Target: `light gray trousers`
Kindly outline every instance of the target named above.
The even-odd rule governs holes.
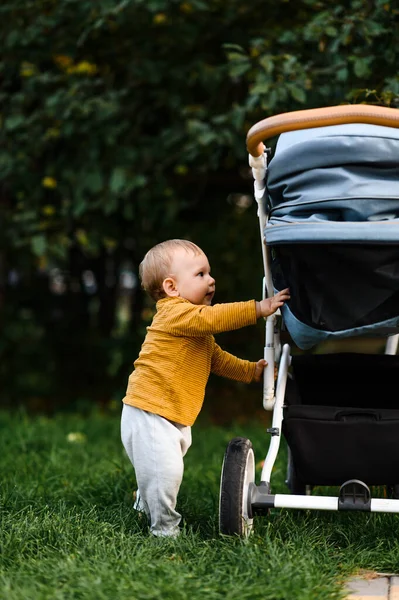
[[[170,421],[158,415],[124,404],[122,409],[121,426],[121,437],[123,445],[135,471],[138,489],[134,508],[145,513],[149,520],[151,533],[156,536],[177,536],[179,532],[179,524],[182,516],[175,510],[178,494],[183,477],[184,467],[183,458],[191,444],[191,427],[178,424]]]

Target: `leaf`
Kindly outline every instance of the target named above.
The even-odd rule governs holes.
[[[273,57],[269,55],[264,55],[259,59],[259,63],[263,68],[267,74],[271,74],[274,70],[274,66]]]
[[[291,95],[293,99],[301,103],[305,103],[306,99],[306,95],[305,91],[301,88],[295,85],[291,85],[289,89]]]
[[[348,70],[345,66],[344,68],[339,69],[336,74],[337,80],[338,81],[344,82],[347,81],[348,77]]]
[[[230,61],[247,62],[249,60],[247,56],[240,53],[234,52],[229,52],[227,55],[227,56]]]
[[[83,188],[81,187],[75,189],[75,193],[74,198],[72,210],[74,217],[78,217],[84,214],[86,210],[87,206],[87,202],[83,192]]]
[[[112,195],[107,198],[107,202],[104,206],[104,213],[105,215],[109,215],[115,212],[118,208],[118,198],[116,195]]]
[[[336,27],[330,25],[326,27],[325,32],[329,37],[335,37],[338,35],[338,31],[336,28]]]
[[[133,206],[131,202],[127,202],[123,207],[123,216],[125,220],[132,221],[134,218],[134,213]]]
[[[198,136],[198,143],[203,146],[206,146],[213,142],[217,139],[217,135],[215,132],[211,131],[205,131]]]
[[[249,70],[250,66],[249,62],[247,62],[237,63],[239,62],[231,64],[229,70],[230,74],[233,78],[242,76],[243,75]]]
[[[12,131],[16,129],[23,123],[25,119],[22,115],[13,115],[4,120],[4,128],[8,131]]]
[[[355,75],[359,78],[363,78],[369,75],[370,75],[369,63],[370,59],[362,58],[356,58],[354,61],[354,71]]]
[[[41,256],[45,253],[47,245],[46,239],[44,235],[36,235],[32,237],[31,242],[31,248],[33,253],[37,256]]]
[[[147,182],[147,178],[143,175],[139,174],[133,177],[132,178],[132,182],[130,186],[132,190],[133,189],[141,188],[145,186]]]
[[[225,43],[224,45],[223,43],[223,48],[227,51],[233,51],[238,52],[241,54],[245,54],[245,51],[241,45],[230,43]]]
[[[103,177],[99,170],[87,173],[84,182],[85,187],[90,191],[94,193],[99,193],[102,189],[104,184]]]
[[[256,84],[252,87],[250,91],[251,95],[261,95],[269,93],[271,86],[270,82],[266,81],[264,81]]]
[[[126,174],[124,168],[116,167],[112,172],[109,185],[110,189],[113,193],[117,194],[122,191],[125,185],[126,181]]]

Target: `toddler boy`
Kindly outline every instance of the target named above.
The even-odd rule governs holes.
[[[183,476],[184,467],[183,458],[191,444],[191,429],[201,409],[210,372],[243,382],[260,381],[266,362],[263,358],[255,363],[240,359],[222,350],[215,341],[214,334],[255,324],[258,318],[270,316],[289,299],[289,289],[283,290],[272,297],[258,302],[254,300],[211,305],[215,290],[215,282],[206,256],[200,248],[190,241],[175,239],[158,244],[147,252],[140,266],[141,285],[156,302],[156,311],[129,379],[122,412],[121,425],[122,442],[135,471],[138,488],[134,508],[145,513],[149,520],[151,533],[156,536],[178,536],[181,516],[176,510],[177,497]]]

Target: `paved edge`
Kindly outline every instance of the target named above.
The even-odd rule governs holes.
[[[347,595],[344,600],[399,600],[399,575],[369,572],[363,575],[359,575],[355,576],[346,583],[345,588]]]

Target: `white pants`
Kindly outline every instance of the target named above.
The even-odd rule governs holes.
[[[191,444],[191,427],[178,424],[170,421],[158,415],[124,404],[121,419],[121,436],[123,445],[134,468],[138,487],[135,508],[146,513],[150,523],[150,532],[156,536],[177,536],[179,532],[179,524],[182,516],[175,510],[177,497],[183,477],[184,467],[183,458]]]

